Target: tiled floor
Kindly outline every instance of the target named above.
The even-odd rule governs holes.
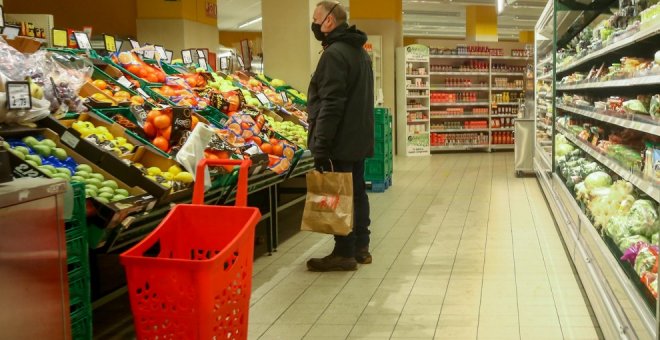
[[[280,246],[279,251],[273,256],[255,260],[249,339],[508,339],[599,339],[598,334],[535,178],[515,179],[512,153],[442,154],[420,158],[401,158],[395,160],[394,186],[382,194],[371,194],[373,264],[360,266],[356,272],[313,273],[306,271],[305,262],[308,258],[325,256],[332,250],[332,237],[309,233],[300,233]]]

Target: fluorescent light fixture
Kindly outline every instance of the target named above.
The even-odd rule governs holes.
[[[258,17],[256,18],[243,23],[238,26],[239,29],[242,28],[246,27],[259,22],[262,21],[262,17]]]
[[[501,14],[503,11],[506,5],[505,0],[497,0],[497,6],[498,14]]]

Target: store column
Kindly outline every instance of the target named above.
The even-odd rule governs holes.
[[[396,65],[395,54],[396,48],[403,46],[402,11],[402,4],[401,0],[390,0],[386,1],[378,0],[350,0],[349,7],[350,11],[349,16],[349,22],[369,35],[380,36],[382,40],[381,52],[382,58],[382,77],[384,106],[395,112],[396,105],[395,76]]]
[[[312,75],[315,69],[322,50],[321,44],[314,37],[310,28],[315,8],[319,0],[280,0],[278,1],[262,1],[262,47],[264,62],[264,73],[270,77],[282,79],[295,89],[306,92]]]
[[[494,6],[466,6],[466,37],[468,41],[481,42],[498,42],[498,29],[497,27],[498,23],[497,8]]]
[[[207,48],[211,51],[215,51],[219,45],[218,38],[217,18],[218,0],[187,0],[173,1],[151,0],[139,0],[137,4],[137,39],[142,43],[159,44],[175,52],[175,58],[180,58],[180,50],[191,48]]]

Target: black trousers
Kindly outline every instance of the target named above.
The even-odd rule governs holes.
[[[351,172],[353,181],[354,220],[353,232],[346,236],[335,236],[335,243],[334,254],[346,257],[354,257],[357,248],[369,246],[370,238],[370,210],[368,196],[366,192],[366,186],[364,178],[364,160],[354,162],[334,160],[332,162],[335,172]]]

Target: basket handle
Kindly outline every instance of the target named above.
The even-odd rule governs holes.
[[[235,206],[247,206],[247,193],[248,171],[252,163],[250,159],[246,158],[242,160],[222,159],[211,160],[206,158],[199,160],[196,171],[196,178],[194,186],[192,204],[200,205],[204,205],[204,168],[208,165],[216,166],[231,165],[239,165],[240,167],[238,177],[238,182]]]

